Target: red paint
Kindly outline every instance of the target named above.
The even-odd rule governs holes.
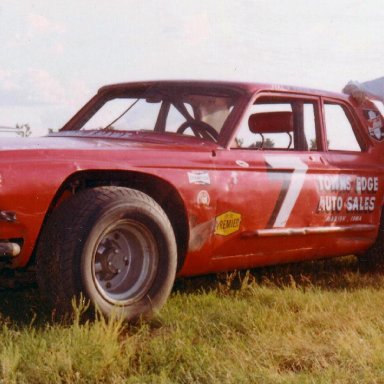
[[[358,105],[345,95],[297,88],[271,85],[209,82],[176,82],[121,83],[102,88],[95,97],[70,120],[59,133],[42,138],[24,138],[2,139],[0,156],[1,194],[0,210],[15,211],[18,218],[15,223],[0,222],[0,241],[23,239],[22,253],[12,260],[14,268],[26,266],[39,240],[39,234],[47,216],[63,199],[68,198],[80,188],[90,188],[94,185],[117,184],[141,189],[165,205],[166,198],[158,188],[171,188],[179,197],[183,205],[189,244],[179,275],[189,275],[256,266],[363,252],[375,242],[382,211],[384,188],[384,143],[374,131],[384,121],[373,104]],[[161,124],[152,132],[136,131],[125,133],[106,130],[99,133],[78,131],[88,114],[95,111],[104,99],[132,94],[132,98],[138,98],[144,92],[148,93],[147,101],[156,106],[159,102],[154,93],[158,86],[170,91],[169,95],[202,94],[209,97],[224,96],[231,102],[230,111],[216,142],[209,137],[198,137],[161,133]],[[269,102],[273,99],[311,102],[314,110],[318,150],[312,151],[300,148],[300,139],[295,140],[299,148],[281,149],[234,148],[231,144],[243,119],[248,118],[247,111],[260,96]],[[334,103],[345,108],[361,145],[362,151],[327,150],[326,126],[323,102]],[[367,118],[367,109],[376,111],[378,115]],[[280,127],[270,127],[272,133],[280,132]],[[300,119],[295,117],[292,125],[300,124]],[[292,130],[282,127],[281,131],[287,134]],[[196,135],[206,128],[196,127]],[[160,113],[167,114],[166,105]],[[258,132],[252,124],[253,133]]]

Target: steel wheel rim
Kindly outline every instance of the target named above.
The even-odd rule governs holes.
[[[105,229],[99,237],[94,248],[92,260],[92,277],[95,285],[98,291],[107,301],[120,306],[130,305],[140,300],[145,296],[152,285],[158,265],[158,251],[155,239],[153,235],[147,227],[137,221],[124,219],[117,222]]]

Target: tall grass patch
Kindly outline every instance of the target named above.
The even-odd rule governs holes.
[[[14,322],[3,306],[0,321],[0,379],[6,383],[272,383],[384,383],[384,276],[380,274],[363,275],[358,272],[353,258],[342,258],[334,261],[318,262],[195,278],[178,280],[167,304],[151,321],[133,325],[124,324],[119,318],[108,321],[97,315],[94,321],[81,321],[84,304],[77,304],[72,322],[63,324],[48,321],[50,315],[36,311]],[[12,293],[3,293],[9,298]],[[16,317],[13,308],[10,313]]]

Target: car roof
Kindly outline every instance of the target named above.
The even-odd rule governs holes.
[[[157,86],[175,86],[197,87],[208,87],[228,89],[242,93],[254,93],[264,91],[296,93],[315,96],[321,96],[326,97],[348,99],[348,95],[340,93],[302,87],[269,83],[247,82],[223,81],[193,80],[154,80],[152,81],[142,81],[117,83],[103,86],[98,91],[98,93],[106,93],[115,91],[150,87]]]

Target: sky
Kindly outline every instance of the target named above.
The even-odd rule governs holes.
[[[336,91],[340,91],[349,80],[364,81],[384,76],[384,8],[381,0],[203,0],[69,0],[63,1],[41,0],[0,0],[0,42],[2,49],[0,64],[0,126],[14,126],[18,124],[29,124],[34,135],[46,134],[48,128],[59,129],[102,85],[120,82],[163,79],[193,79],[232,80],[293,85]]]

